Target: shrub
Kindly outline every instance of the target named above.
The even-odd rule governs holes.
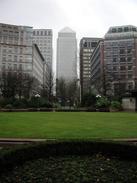
[[[13,103],[13,107],[16,108],[26,108],[28,105],[28,103],[26,99],[16,99]]]
[[[87,93],[83,96],[82,100],[82,104],[80,104],[84,107],[94,107],[96,103],[96,98],[95,94],[91,93]]]
[[[5,109],[13,109],[13,105],[11,104],[7,104],[5,107]]]
[[[99,108],[108,108],[110,104],[109,100],[105,97],[99,97],[97,100],[96,107]]]
[[[111,103],[111,107],[112,109],[116,109],[120,110],[121,108],[121,103],[118,101],[112,101]]]
[[[55,141],[43,143],[35,145],[31,145],[16,149],[4,153],[0,153],[0,173],[9,170],[18,165],[22,165],[24,162],[33,160],[41,158],[45,158],[53,156],[57,156],[76,155],[92,155],[98,153],[109,156],[114,156],[119,158],[120,159],[124,160],[137,161],[136,156],[137,158],[137,146],[126,144],[121,144],[109,142],[104,142],[86,141],[82,140],[84,141],[61,141],[59,142]]]

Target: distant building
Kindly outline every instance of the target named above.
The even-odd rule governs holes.
[[[77,48],[76,33],[74,31],[67,27],[63,28],[58,34],[57,45],[57,60],[56,75],[57,79],[63,78],[64,79],[67,81],[68,81],[72,80],[77,79]]]
[[[81,96],[85,95],[83,94],[89,92],[91,88],[91,84],[90,80],[91,76],[91,65],[90,60],[91,56],[99,41],[100,40],[102,39],[98,38],[93,38],[85,37],[80,40],[80,78],[81,92]]]
[[[21,26],[5,24],[0,23],[0,71],[5,70],[5,71],[9,71],[10,70],[15,72],[20,70],[24,73],[29,74],[34,77],[38,80],[40,84],[43,84],[43,80],[45,71],[44,72],[45,63],[44,59],[37,45],[33,44],[32,43],[32,37],[33,31],[32,27],[25,26]]]
[[[128,90],[132,90],[136,89],[137,85],[137,31],[137,27],[129,25],[130,26],[122,26],[110,27],[108,31],[105,35],[104,40],[99,43],[97,47],[94,51],[91,58],[91,75],[92,87],[96,85],[100,82],[102,83],[102,87],[98,87],[101,89],[102,88],[103,93],[108,95],[115,94],[120,95],[127,91]]]
[[[46,62],[51,69],[52,67],[52,59],[53,51],[52,44],[53,34],[51,29],[33,29],[33,42],[38,45],[39,48]]]

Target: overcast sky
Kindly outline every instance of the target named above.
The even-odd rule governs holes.
[[[35,28],[49,28],[53,29],[54,39],[54,46],[57,35],[57,32],[64,27],[68,26],[74,30],[77,34],[78,42],[81,37],[103,37],[106,32],[110,26],[119,25],[133,25],[137,26],[137,0],[0,0],[0,23],[7,23],[12,24],[33,26]]]

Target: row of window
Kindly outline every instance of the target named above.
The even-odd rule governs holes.
[[[36,30],[38,31],[33,31],[33,35],[36,36],[48,36],[52,35],[52,31],[44,30],[46,31],[42,30],[44,31],[40,31]]]
[[[133,32],[131,31],[136,32],[137,32],[137,28],[135,27],[121,27],[117,28],[113,28],[108,32],[111,33],[115,33],[128,32]]]
[[[96,47],[98,43],[98,41],[94,42],[87,42],[87,41],[83,43],[83,47],[88,48],[96,48]]]
[[[113,66],[113,71],[118,71],[119,69],[123,71],[128,70],[132,70],[134,68],[131,66],[119,66],[121,67],[117,66]]]
[[[116,62],[131,62],[132,61],[132,57],[119,57],[121,58],[116,57],[110,58],[112,57],[106,56],[105,59],[106,62],[110,63],[111,62],[115,63]]]
[[[32,64],[23,64],[25,65],[21,64],[16,64],[6,63],[8,64],[4,63],[2,65],[3,70],[4,69],[12,69],[16,70],[19,69],[27,71],[31,71],[32,69]]]

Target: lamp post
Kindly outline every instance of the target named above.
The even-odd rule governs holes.
[[[37,110],[39,107],[39,102],[40,94],[36,94],[35,97],[36,99],[37,97]]]

